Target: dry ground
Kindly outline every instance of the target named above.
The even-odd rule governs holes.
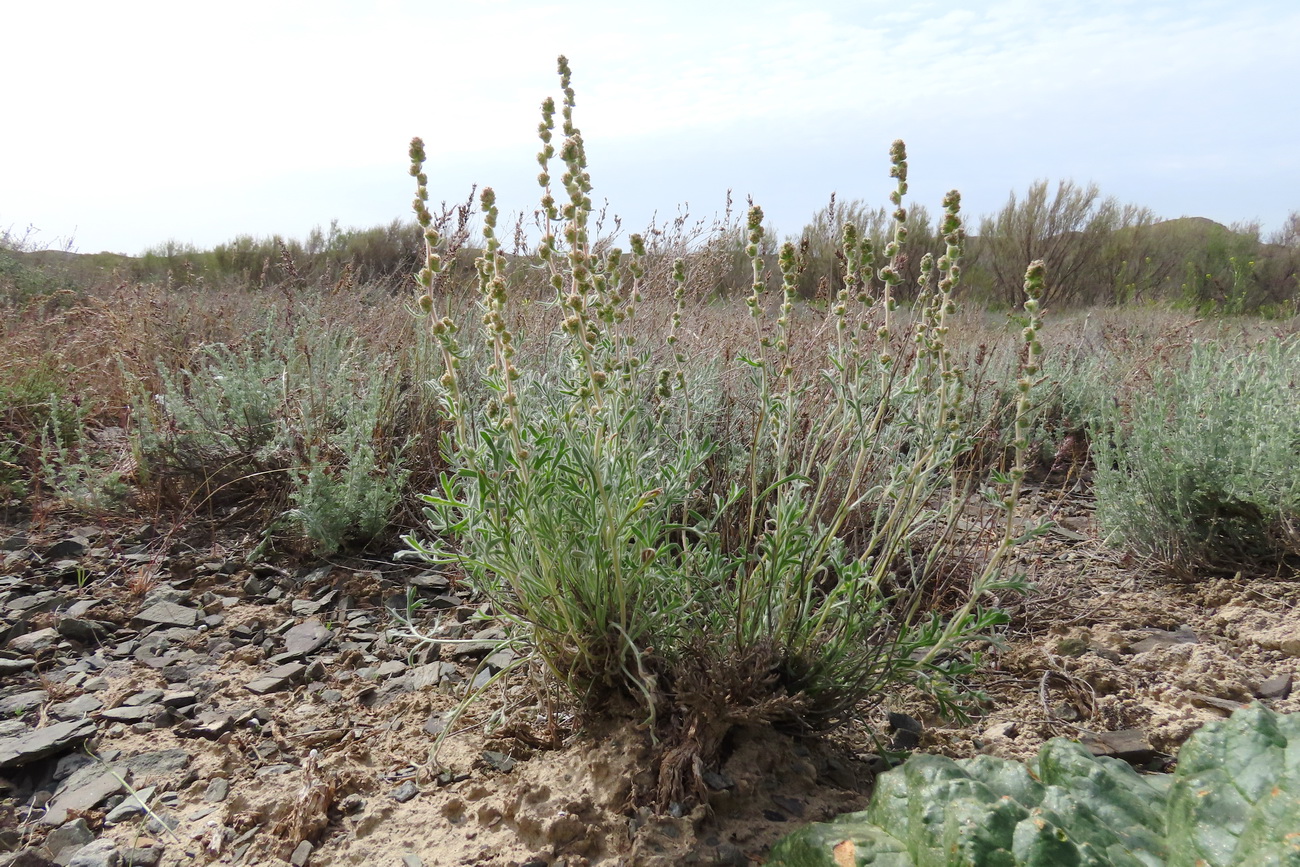
[[[0,536],[26,542],[0,554],[5,601],[53,589],[120,628],[98,648],[67,641],[32,652],[36,667],[7,677],[0,699],[37,690],[47,695],[15,717],[31,726],[53,722],[50,707],[88,693],[77,663],[95,653],[104,663],[94,694],[107,710],[148,688],[193,690],[195,706],[137,724],[100,717],[91,747],[108,762],[159,751],[181,750],[189,761],[157,779],[131,779],[133,789],[157,785],[153,809],[176,826],[168,833],[147,815],[106,825],[107,804],[80,812],[96,835],[115,840],[119,850],[157,849],[163,865],[211,863],[343,865],[644,865],[761,863],[770,844],[802,823],[863,807],[892,737],[887,712],[906,714],[923,725],[917,749],[964,757],[979,752],[1025,758],[1051,736],[1077,737],[1148,769],[1166,769],[1192,730],[1259,696],[1281,713],[1300,710],[1288,687],[1300,664],[1300,585],[1293,578],[1211,577],[1179,584],[1101,544],[1087,495],[1043,488],[1029,499],[1059,525],[1019,554],[1034,591],[1009,603],[1014,619],[973,687],[988,693],[981,714],[966,725],[943,721],[920,695],[897,694],[854,726],[820,741],[749,729],[732,735],[705,806],[658,815],[639,805],[651,789],[649,733],[634,721],[576,720],[559,704],[547,708],[527,665],[505,672],[440,743],[434,735],[473,678],[488,668],[484,656],[415,641],[403,617],[424,636],[467,638],[486,627],[486,605],[463,588],[424,588],[429,605],[407,610],[400,600],[417,569],[376,560],[340,560],[322,574],[320,564],[253,566],[242,563],[237,541],[192,534],[162,560],[123,556],[132,534],[121,527],[72,525],[49,517],[42,524],[0,527]],[[184,604],[221,617],[195,634],[177,633],[170,666],[130,653],[116,659],[112,643],[148,638],[149,629],[131,629],[131,618],[168,586]],[[0,772],[5,843],[39,846],[50,828],[39,789],[58,786],[53,758]],[[310,669],[280,690],[256,695],[247,686],[273,667],[287,629],[314,620],[333,635],[301,659]],[[42,553],[65,537],[88,538],[87,551],[56,565]],[[7,642],[59,622],[57,607],[29,619]],[[229,783],[225,798],[213,799],[213,779]],[[194,733],[225,714],[231,725]],[[2,656],[24,658],[12,645]]]

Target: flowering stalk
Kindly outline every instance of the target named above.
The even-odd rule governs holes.
[[[418,302],[419,309],[429,318],[430,332],[438,343],[443,362],[443,372],[438,380],[442,390],[442,402],[448,417],[453,420],[458,437],[463,440],[467,435],[465,406],[458,377],[463,352],[456,338],[457,326],[449,316],[440,313],[433,295],[438,280],[444,269],[444,262],[438,251],[442,239],[427,208],[428,194],[428,178],[422,167],[427,159],[422,138],[416,137],[411,140],[409,152],[411,162],[409,174],[417,180],[417,190],[413,205],[417,221],[422,231],[425,247],[424,263],[415,279],[422,292]]]
[[[883,254],[888,261],[879,270],[878,275],[883,284],[882,299],[883,321],[877,333],[881,346],[879,361],[882,367],[882,381],[888,383],[889,369],[894,361],[891,351],[891,314],[896,306],[896,288],[902,280],[903,249],[908,233],[906,225],[907,213],[901,202],[908,191],[907,177],[908,169],[905,145],[902,140],[895,140],[890,149],[891,168],[890,176],[897,179],[896,188],[890,194],[890,200],[894,207],[893,216],[894,224],[892,239],[886,244]]]
[[[1045,267],[1042,260],[1035,260],[1027,268],[1024,286],[1026,295],[1025,308],[1030,323],[1022,331],[1025,353],[1017,385],[1018,396],[1016,406],[1014,450],[1014,464],[1009,474],[1009,488],[999,502],[1004,514],[1003,537],[991,554],[980,575],[972,584],[968,598],[962,606],[950,616],[938,643],[933,646],[920,661],[921,665],[929,664],[977,607],[984,595],[999,585],[1002,564],[1017,544],[1048,526],[1044,525],[1016,536],[1015,518],[1023,483],[1027,470],[1029,415],[1032,406],[1030,397],[1038,374],[1042,348],[1037,335],[1042,325],[1040,302],[1044,287]]]

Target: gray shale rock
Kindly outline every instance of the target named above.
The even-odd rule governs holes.
[[[1255,692],[1258,697],[1272,699],[1285,699],[1290,696],[1293,684],[1293,676],[1291,672],[1286,672],[1269,678],[1258,685]]]
[[[62,617],[56,625],[57,632],[64,637],[82,644],[94,644],[102,642],[113,634],[117,629],[116,625],[110,622],[76,618],[72,617]]]
[[[94,841],[95,836],[84,818],[80,818],[62,824],[47,835],[44,846],[51,856],[57,859],[66,850],[71,849],[76,850]]]
[[[152,626],[161,626],[190,628],[195,626],[198,618],[198,612],[194,609],[188,608],[173,602],[166,601],[159,602],[140,612],[131,622],[132,627],[140,629]]]
[[[159,725],[165,724],[169,716],[167,709],[161,704],[150,704],[142,706],[134,706],[124,705],[112,709],[101,711],[99,715],[101,719],[129,724],[144,722],[150,722]]]
[[[304,675],[307,667],[300,663],[289,663],[279,666],[267,672],[246,685],[246,689],[258,695],[281,691],[289,688]]]
[[[64,594],[57,591],[43,591],[30,595],[18,597],[9,601],[6,607],[11,614],[25,614],[30,615],[50,611],[66,603],[68,599]]]
[[[113,841],[106,839],[99,839],[79,849],[66,867],[120,867],[120,856]]]
[[[44,856],[36,848],[28,847],[9,854],[0,854],[0,867],[58,867],[55,863]]]
[[[6,696],[0,700],[0,716],[20,715],[39,706],[48,700],[48,694],[43,690],[30,690]]]
[[[1117,758],[1135,765],[1144,765],[1159,754],[1151,745],[1144,731],[1136,729],[1126,729],[1102,733],[1093,736],[1085,735],[1079,741],[1095,755]]]
[[[54,561],[83,556],[89,544],[88,539],[77,537],[71,537],[54,544],[45,550],[44,556],[47,561]]]
[[[157,847],[133,847],[122,850],[121,855],[121,867],[155,867],[160,863],[163,850]]]
[[[151,785],[164,780],[181,771],[188,769],[191,761],[191,755],[182,749],[167,749],[158,751],[143,753],[124,759],[119,762],[132,772],[135,785]]]
[[[31,654],[37,654],[55,645],[60,639],[59,633],[53,628],[45,628],[11,638],[8,643],[9,649],[18,653],[26,655]]]
[[[96,733],[96,724],[88,718],[50,725],[17,737],[0,739],[0,768],[19,767],[78,745]]]
[[[95,763],[80,769],[64,780],[47,806],[43,821],[47,824],[63,824],[70,812],[83,812],[93,808],[112,796],[123,791],[123,770]]]
[[[203,796],[204,800],[210,803],[218,803],[225,800],[229,791],[229,782],[226,778],[216,777],[211,780],[208,785]]]
[[[400,803],[405,803],[413,799],[419,794],[419,790],[415,783],[408,780],[389,792],[389,797]]]
[[[151,786],[132,793],[117,806],[108,813],[104,820],[106,824],[116,824],[146,812],[146,806],[155,791],[156,787]]]
[[[16,659],[0,658],[0,677],[7,677],[12,675],[33,669],[36,665],[36,661],[30,658]]]
[[[332,631],[324,627],[320,621],[313,619],[297,625],[288,630],[284,635],[285,643],[284,657],[286,662],[297,659],[315,652],[325,646],[335,636]]]

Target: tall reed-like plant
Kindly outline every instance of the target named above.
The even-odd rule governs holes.
[[[1004,575],[1005,558],[1020,537],[1012,531],[1028,442],[1018,426],[1016,468],[982,499],[960,459],[969,451],[965,374],[946,344],[964,241],[957,192],[944,198],[944,256],[922,262],[918,314],[905,321],[898,308],[907,220],[907,159],[902,141],[892,147],[893,232],[880,251],[849,224],[842,239],[847,275],[827,313],[813,313],[797,300],[797,250],[788,243],[779,251],[780,295],[769,302],[760,208],[751,208],[747,223],[752,337],[746,351],[727,359],[747,373],[749,413],[746,442],[716,442],[701,407],[711,403],[677,337],[690,314],[684,305],[685,264],[672,269],[672,307],[662,347],[641,341],[644,241],[633,234],[629,250],[596,251],[589,233],[592,202],[584,139],[573,122],[574,98],[568,61],[561,57],[560,137],[553,100],[543,103],[539,157],[543,235],[538,251],[561,313],[564,354],[558,374],[521,356],[509,326],[505,255],[496,234],[497,208],[491,188],[482,194],[485,252],[477,261],[488,399],[468,401],[467,351],[436,290],[444,242],[430,218],[422,142],[411,143],[416,210],[428,247],[420,303],[442,355],[441,396],[452,425],[440,489],[425,497],[430,534],[407,543],[433,563],[457,566],[528,634],[547,670],[590,709],[636,706],[669,738],[660,769],[660,801],[702,791],[697,758],[710,759],[734,725],[759,722],[819,730],[841,724],[865,701],[879,701],[892,683],[919,683],[946,701],[946,687],[963,672],[952,650],[988,637],[1003,615],[987,606],[990,592],[1016,584]],[[958,545],[960,517],[980,501],[1004,512],[1006,532],[981,544]],[[1031,271],[1020,418],[1037,375],[1039,266]],[[793,340],[798,319],[823,315],[824,361],[810,372]],[[730,470],[707,472],[725,453]]]

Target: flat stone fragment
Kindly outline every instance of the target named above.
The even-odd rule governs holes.
[[[121,867],[155,867],[160,863],[163,850],[157,847],[134,847],[121,850]]]
[[[381,664],[376,671],[376,675],[378,679],[384,679],[404,673],[407,669],[407,665],[403,662],[399,660],[390,660]]]
[[[120,867],[120,856],[113,841],[104,837],[80,848],[68,863],[68,867]]]
[[[52,610],[66,603],[67,599],[64,595],[56,591],[42,591],[32,595],[9,600],[7,607],[10,611],[29,614],[34,614]]]
[[[1226,712],[1230,714],[1246,706],[1247,702],[1230,700],[1197,692],[1189,692],[1193,704],[1205,707],[1212,707]]]
[[[306,666],[300,663],[289,663],[277,667],[252,681],[245,686],[249,691],[259,695],[283,690],[289,688],[294,681],[301,677],[306,670]]]
[[[49,709],[50,714],[59,719],[77,719],[91,714],[103,708],[103,703],[92,695],[84,694],[75,699],[68,701],[52,704]]]
[[[500,646],[501,640],[466,640],[460,643],[454,644],[448,643],[446,646],[451,656],[460,659],[467,658],[484,657],[496,651]]]
[[[46,849],[56,858],[66,850],[70,848],[74,849],[84,846],[96,838],[84,818],[79,818],[70,822],[62,823],[48,834],[44,844]]]
[[[0,720],[0,739],[22,736],[28,733],[29,727],[18,719],[8,719],[6,720]]]
[[[203,796],[204,800],[210,803],[218,803],[225,800],[229,791],[229,782],[226,778],[216,777],[211,780],[208,785]]]
[[[508,755],[497,751],[487,750],[482,753],[483,761],[494,769],[503,773],[508,773],[513,769],[516,763],[514,759]]]
[[[62,540],[46,549],[44,556],[48,560],[52,561],[83,556],[87,546],[86,540],[73,537]]]
[[[411,800],[419,794],[419,790],[415,783],[408,780],[389,792],[389,797],[400,803],[405,803]]]
[[[297,625],[286,632],[284,636],[285,642],[285,654],[294,657],[300,657],[313,653],[326,645],[333,637],[334,633],[328,629],[319,621],[313,619]]]
[[[88,718],[46,726],[21,736],[0,740],[0,768],[17,767],[54,754],[77,745],[96,733],[96,724]]]
[[[196,610],[171,602],[164,601],[155,604],[139,613],[131,620],[131,625],[136,628],[143,628],[156,625],[173,626],[188,628],[193,627],[197,622],[198,614]]]
[[[110,622],[70,617],[62,617],[55,626],[60,635],[83,644],[90,644],[100,642],[112,635],[116,630],[116,625]]]
[[[178,733],[184,736],[205,738],[211,740],[215,740],[234,728],[234,721],[231,714],[220,711],[206,711],[199,714],[194,720],[183,723]]]
[[[1293,676],[1291,672],[1284,673],[1274,676],[1260,683],[1255,690],[1256,696],[1260,698],[1279,699],[1287,699],[1292,692]]]
[[[436,572],[426,572],[419,575],[414,576],[408,579],[408,583],[412,586],[422,590],[444,591],[450,587],[450,581],[446,576]]]
[[[303,839],[294,850],[290,857],[290,864],[294,867],[305,867],[309,860],[313,849],[312,843]]]
[[[1147,630],[1148,637],[1131,644],[1130,651],[1134,653],[1144,653],[1155,649],[1182,644],[1193,644],[1198,643],[1198,636],[1189,629],[1183,627],[1176,630],[1168,631],[1155,629]]]
[[[48,699],[48,694],[43,690],[32,690],[14,694],[0,700],[0,716],[7,716],[21,714],[42,704]]]
[[[308,600],[294,600],[291,604],[292,613],[298,616],[307,616],[315,614],[325,607],[322,603]]]
[[[122,771],[95,762],[75,772],[62,783],[49,803],[43,821],[47,824],[62,824],[70,812],[83,812],[93,808],[109,797],[123,791]]]
[[[14,852],[0,855],[0,867],[55,867],[56,862],[50,861],[41,851],[33,847],[26,847]]]
[[[413,687],[418,690],[437,686],[443,678],[457,671],[456,666],[450,663],[433,662],[410,669],[410,674],[412,678]]]
[[[30,658],[20,659],[14,659],[0,658],[0,677],[3,677],[29,670],[35,667],[36,661]]]
[[[119,805],[109,812],[105,818],[105,822],[109,824],[119,823],[127,819],[145,813],[145,807],[154,794],[156,787],[151,786],[137,791],[129,795]]]
[[[58,632],[53,628],[45,628],[11,638],[8,644],[10,649],[16,652],[24,654],[37,654],[57,643],[60,637]]]
[[[160,704],[150,704],[141,706],[130,706],[126,705],[102,711],[99,715],[102,719],[115,722],[130,723],[149,721],[155,721],[166,712],[166,708]]]
[[[165,691],[158,689],[148,689],[140,691],[128,696],[122,700],[121,704],[126,706],[137,707],[159,702]]]
[[[1143,765],[1155,758],[1158,753],[1150,744],[1144,731],[1136,729],[1128,729],[1103,733],[1093,736],[1085,736],[1080,739],[1082,744],[1090,750],[1094,755],[1114,757],[1135,765]]]
[[[187,707],[197,702],[197,693],[191,690],[169,690],[161,695],[161,702],[166,708],[173,709]]]
[[[1018,724],[1014,721],[1008,721],[990,725],[984,730],[983,737],[990,740],[1005,739],[1011,739],[1016,737],[1019,732]]]
[[[149,785],[163,781],[171,775],[188,768],[192,758],[185,750],[174,748],[143,753],[121,760],[117,763],[123,765],[135,775],[133,781],[136,786]]]
[[[503,649],[495,652],[485,658],[484,665],[495,673],[500,671],[506,668],[518,658],[515,653],[508,649]]]
[[[890,748],[899,751],[913,750],[918,747],[924,730],[921,722],[906,714],[891,711],[888,715],[889,727],[895,734]]]
[[[90,610],[100,604],[100,600],[92,599],[80,599],[67,607],[63,612],[63,617],[73,619],[83,618]]]

